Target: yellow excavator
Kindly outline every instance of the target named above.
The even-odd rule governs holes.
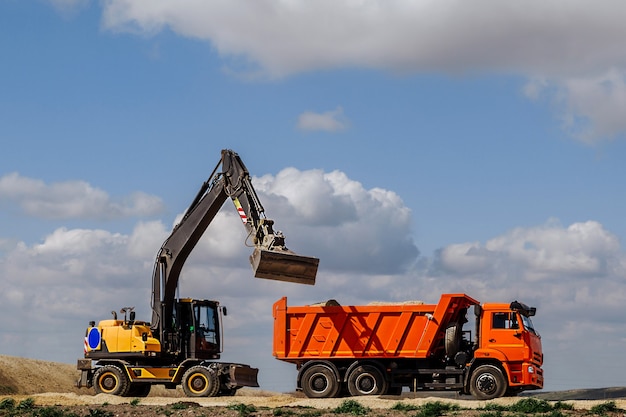
[[[162,245],[155,259],[152,282],[152,322],[137,321],[132,306],[120,309],[123,319],[114,310],[112,319],[89,323],[84,340],[84,359],[79,359],[77,367],[81,372],[76,387],[94,387],[96,393],[138,397],[147,396],[153,384],[160,384],[172,389],[180,385],[188,397],[232,395],[241,387],[258,387],[258,369],[244,364],[219,362],[222,346],[221,317],[227,312],[217,301],[176,297],[180,273],[186,260],[226,200],[231,199],[248,233],[248,238],[254,246],[250,261],[255,277],[304,284],[314,285],[319,262],[317,258],[297,255],[286,247],[284,234],[274,230],[274,221],[265,217],[264,209],[252,185],[250,175],[238,154],[230,150],[223,150],[219,161],[209,178],[203,185],[182,218]]]

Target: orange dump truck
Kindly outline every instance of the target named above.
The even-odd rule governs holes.
[[[408,303],[359,306],[342,306],[333,300],[318,305],[288,307],[286,296],[273,304],[274,329],[273,354],[277,359],[296,364],[298,369],[297,388],[311,398],[324,398],[342,395],[398,395],[406,386],[411,390],[454,390],[485,400],[543,387],[542,352],[541,340],[531,321],[537,309],[515,301],[511,303],[481,303],[464,294],[443,294],[438,304]],[[473,333],[463,327],[472,327],[467,314],[469,307],[473,307]]]

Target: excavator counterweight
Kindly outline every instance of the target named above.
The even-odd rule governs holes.
[[[298,255],[290,250],[266,250],[256,248],[250,258],[250,262],[254,271],[254,277],[296,283],[314,285],[319,262],[319,258]]]

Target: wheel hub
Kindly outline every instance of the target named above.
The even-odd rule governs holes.
[[[311,384],[313,389],[319,392],[323,392],[327,387],[328,386],[328,382],[324,375],[315,375],[312,380],[312,384]]]
[[[376,382],[374,378],[370,375],[360,375],[357,379],[355,384],[359,391],[365,394],[369,394],[376,389]]]
[[[496,388],[497,384],[495,378],[491,375],[486,374],[480,376],[477,380],[476,385],[477,389],[485,393],[489,393],[493,392]]]
[[[116,384],[116,380],[113,376],[109,375],[106,375],[102,380],[101,385],[104,389],[108,390],[112,390],[115,388]]]
[[[205,379],[199,376],[197,377],[192,378],[190,385],[193,390],[198,391],[199,391],[203,390],[206,385]]]

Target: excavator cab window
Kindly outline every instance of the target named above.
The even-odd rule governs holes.
[[[218,312],[214,305],[195,305],[195,311],[196,333],[198,337],[203,339],[207,342],[216,346],[219,346]]]

